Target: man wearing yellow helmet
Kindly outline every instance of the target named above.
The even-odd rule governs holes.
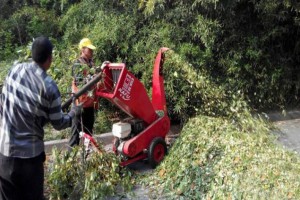
[[[86,62],[86,64],[90,62],[91,60],[92,62],[93,54],[93,50],[97,49],[96,48],[92,43],[90,39],[86,38],[84,38],[80,41],[79,46],[80,51],[81,49],[81,54],[80,58],[84,59]]]
[[[92,43],[90,39],[84,38],[79,42],[80,56],[76,61],[72,68],[72,74],[73,78],[72,87],[72,92],[75,93],[79,90],[78,89],[92,79],[93,75],[95,72],[95,66],[93,60],[93,52],[96,48]],[[81,116],[82,122],[80,119],[77,124],[72,126],[72,135],[69,141],[69,145],[72,147],[79,144],[79,132],[83,130],[86,133],[91,135],[93,133],[93,129],[95,118],[95,110],[98,106],[98,98],[95,96],[94,89],[91,90],[84,94],[79,98],[80,103],[83,103],[83,111]]]

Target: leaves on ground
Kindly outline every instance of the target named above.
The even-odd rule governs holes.
[[[51,158],[47,162],[48,166],[46,184],[50,199],[81,199],[85,200],[94,199],[102,199],[106,196],[115,195],[122,195],[122,193],[129,191],[133,185],[133,181],[131,172],[119,166],[120,159],[111,153],[105,153],[101,154],[93,152],[89,155],[87,159],[83,159],[82,148],[78,147],[73,149],[72,151],[59,151],[55,148],[52,152]]]
[[[300,199],[300,176],[299,172],[300,168],[300,160],[299,156],[278,146],[274,142],[276,138],[270,135],[270,130],[266,122],[259,118],[255,118],[244,116],[243,122],[238,122],[226,119],[203,116],[200,115],[190,120],[183,129],[180,136],[172,147],[168,155],[150,178],[145,178],[145,183],[148,183],[152,188],[156,188],[156,197],[159,199],[163,197],[167,199],[274,199]],[[245,130],[245,124],[249,125]]]

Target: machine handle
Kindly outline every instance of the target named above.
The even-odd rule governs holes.
[[[102,79],[102,72],[101,72],[98,74],[91,80],[87,83],[80,89],[79,90],[78,92],[74,93],[72,97],[69,98],[66,102],[62,104],[62,110],[64,110],[68,108],[71,103],[72,103],[73,99],[76,99],[86,92],[99,81]]]

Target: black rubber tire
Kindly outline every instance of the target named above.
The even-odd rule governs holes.
[[[167,153],[167,147],[166,143],[164,139],[159,137],[157,137],[153,139],[150,145],[148,153],[148,160],[149,164],[153,169],[162,161],[164,157]]]

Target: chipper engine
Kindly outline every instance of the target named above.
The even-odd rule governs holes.
[[[113,144],[113,151],[122,158],[121,166],[125,166],[142,159],[148,159],[149,164],[153,168],[162,161],[167,152],[167,147],[165,138],[170,128],[170,120],[167,114],[166,100],[165,97],[163,71],[164,53],[169,48],[161,48],[156,57],[154,65],[152,83],[152,100],[150,100],[144,86],[132,73],[128,71],[124,63],[110,63],[106,64],[101,73],[79,90],[74,96],[78,97],[90,88],[97,83],[96,95],[100,97],[105,98],[115,105],[127,114],[129,117],[117,123],[113,124],[112,131],[114,137]],[[62,107],[66,107],[66,105],[70,104],[71,100],[68,100]]]

